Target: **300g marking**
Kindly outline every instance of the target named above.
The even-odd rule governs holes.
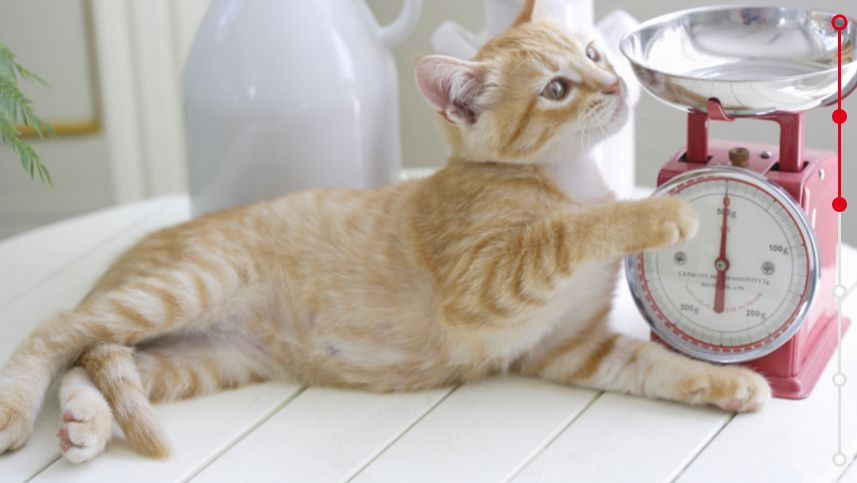
[[[684,303],[680,305],[680,310],[686,312],[690,312],[694,314],[699,314],[699,308],[696,306],[692,304],[684,304]]]

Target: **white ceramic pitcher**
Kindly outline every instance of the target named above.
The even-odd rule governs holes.
[[[390,47],[402,40],[416,24],[421,8],[421,0],[405,0],[401,15],[389,25],[380,27],[363,0],[214,0],[201,24],[185,68],[184,88],[189,161],[189,184],[194,215],[248,203],[292,191],[321,186],[375,187],[395,182],[401,170],[397,79]]]

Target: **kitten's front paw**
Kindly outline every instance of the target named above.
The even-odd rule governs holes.
[[[751,370],[736,366],[712,366],[685,377],[678,382],[679,400],[693,404],[710,404],[727,411],[744,412],[757,410],[771,398],[771,391],[768,383],[763,377]]]
[[[5,399],[0,396],[0,454],[11,450],[15,450],[23,446],[29,438],[32,432],[34,422],[34,418],[30,416],[28,408],[16,403],[13,399]]]
[[[644,249],[651,249],[671,246],[692,238],[698,230],[699,224],[699,216],[692,206],[680,199],[673,197],[657,197],[643,201],[641,206],[643,213],[639,221],[645,224],[648,229],[643,231],[648,234],[648,239],[643,241]]]

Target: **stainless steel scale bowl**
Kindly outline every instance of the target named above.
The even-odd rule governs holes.
[[[763,7],[724,7],[716,6],[683,11],[644,23],[621,42],[621,50],[630,61],[641,84],[654,96],[675,107],[705,112],[708,99],[717,98],[727,115],[738,117],[756,116],[784,112],[800,112],[837,102],[837,55],[838,33],[831,24],[835,13],[795,8]],[[857,87],[857,27],[850,21],[842,36],[842,91],[844,97]]]

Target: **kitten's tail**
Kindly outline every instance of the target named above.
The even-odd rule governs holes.
[[[169,456],[170,448],[166,437],[154,413],[153,409],[141,382],[141,377],[135,362],[133,350],[125,346],[108,343],[99,343],[88,350],[79,358],[77,364],[85,369],[96,386],[103,394],[112,409],[114,417],[125,434],[134,449],[146,456],[160,459]]]

